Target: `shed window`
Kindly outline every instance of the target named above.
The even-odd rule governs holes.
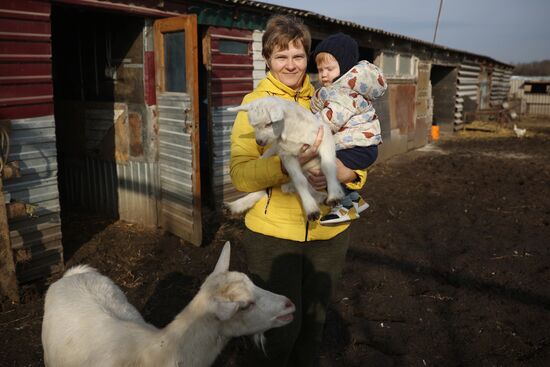
[[[388,53],[384,52],[383,57],[383,70],[384,74],[391,75],[397,74],[396,73],[396,58],[397,60],[396,54]]]
[[[526,83],[524,86],[524,91],[527,93],[536,93],[541,94],[550,93],[550,83]]]
[[[166,63],[164,72],[165,74],[165,90],[168,92],[186,92],[186,77],[185,32],[183,31],[164,33],[164,59]]]
[[[399,75],[411,75],[411,56],[405,55],[400,55],[399,60]]]
[[[225,54],[248,55],[249,51],[249,43],[244,41],[224,40],[219,40],[219,52]]]
[[[414,55],[406,54],[395,53],[390,51],[391,52],[382,52],[382,68],[384,73],[387,77],[401,79],[408,79],[413,78],[417,76],[417,67],[418,59]]]

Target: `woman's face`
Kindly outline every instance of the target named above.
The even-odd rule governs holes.
[[[267,62],[269,69],[274,77],[292,89],[297,90],[302,86],[305,77],[307,66],[307,56],[304,48],[300,41],[297,43],[291,42],[287,50],[281,50],[280,48],[276,48]]]

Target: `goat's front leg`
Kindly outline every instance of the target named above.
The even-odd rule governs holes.
[[[309,191],[309,184],[302,170],[298,160],[294,156],[280,155],[281,159],[293,183],[295,188],[299,195],[308,220],[317,220],[320,216],[320,210],[315,200]]]

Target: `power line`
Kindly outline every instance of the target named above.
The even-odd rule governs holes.
[[[438,27],[440,18],[441,10],[442,10],[443,0],[440,0],[439,9],[438,11],[436,23],[434,32],[433,41],[432,43],[435,44]]]

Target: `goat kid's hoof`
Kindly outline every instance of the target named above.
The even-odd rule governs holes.
[[[317,212],[313,212],[309,214],[308,213],[307,219],[308,217],[308,221],[315,221],[319,219],[320,217],[320,211],[315,211]]]

